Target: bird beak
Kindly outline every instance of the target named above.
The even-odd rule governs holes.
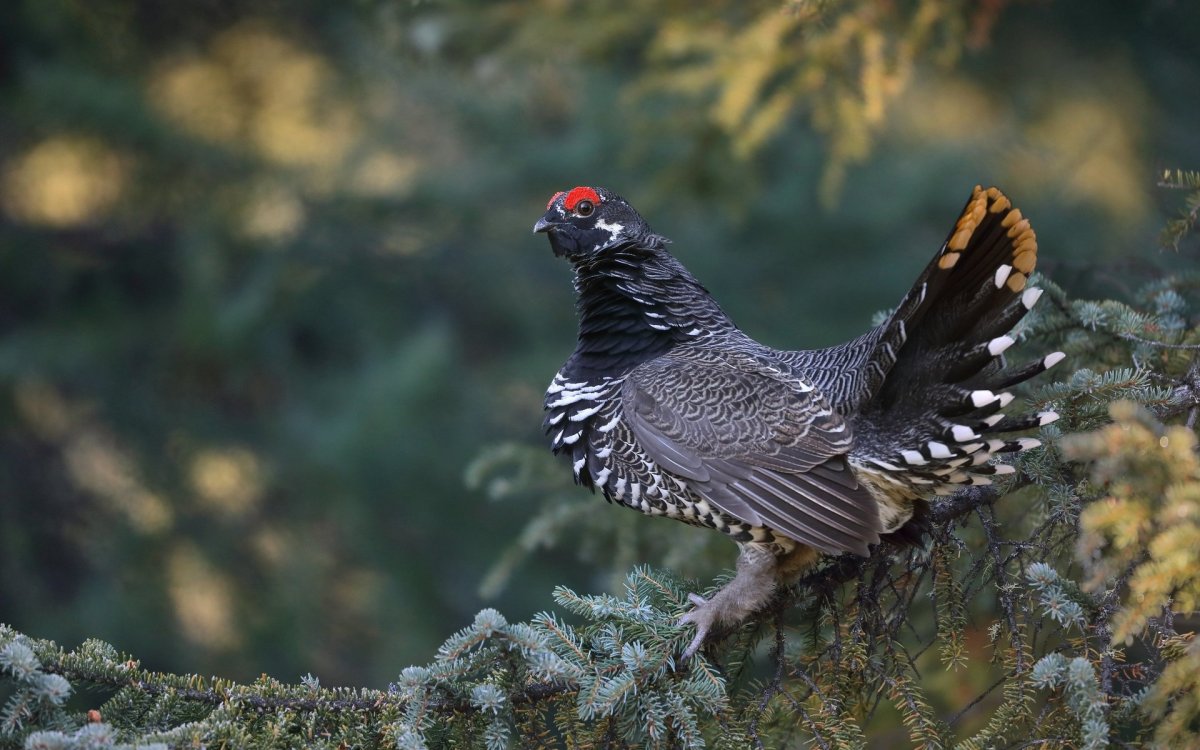
[[[537,221],[533,227],[533,233],[539,233],[546,232],[556,225],[554,222],[548,221],[544,216]]]

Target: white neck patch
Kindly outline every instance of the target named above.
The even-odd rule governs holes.
[[[596,227],[610,233],[612,239],[615,240],[618,234],[623,231],[624,227],[621,223],[610,223],[601,218],[597,220]]]

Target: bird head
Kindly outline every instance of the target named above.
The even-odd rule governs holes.
[[[581,187],[555,193],[548,202],[546,212],[533,227],[533,231],[546,233],[555,254],[579,263],[594,258],[617,246],[651,237],[651,231],[642,217],[621,197],[605,188]]]

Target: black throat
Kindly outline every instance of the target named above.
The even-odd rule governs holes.
[[[638,365],[669,352],[675,347],[690,340],[736,330],[732,323],[699,282],[661,246],[666,242],[656,237],[646,241],[609,248],[599,256],[575,263],[575,284],[578,295],[579,335],[576,349],[564,368],[563,374],[573,381],[589,381],[604,377],[620,377]]]

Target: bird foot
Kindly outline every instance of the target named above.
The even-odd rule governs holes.
[[[695,606],[677,621],[680,626],[691,624],[696,626],[696,635],[683,652],[682,659],[687,661],[701,648],[718,625],[739,625],[753,612],[763,607],[769,600],[776,586],[776,561],[774,555],[764,549],[746,545],[739,556],[736,576],[709,599],[695,593],[688,594],[688,599]]]

